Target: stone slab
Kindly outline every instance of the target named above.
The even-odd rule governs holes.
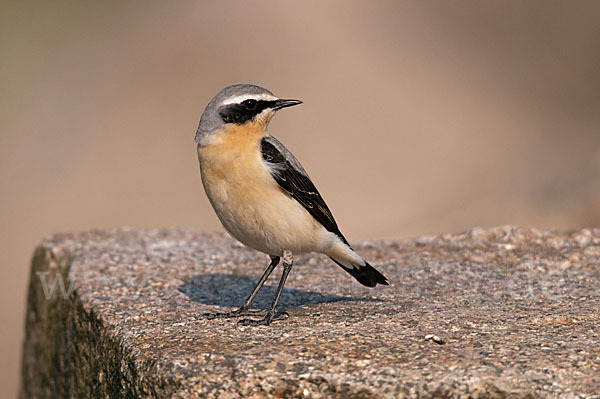
[[[184,229],[143,230],[128,228],[55,235],[44,240],[34,254],[28,304],[21,398],[78,397],[120,397],[235,398],[239,397],[434,398],[494,398],[521,397],[600,398],[600,228],[565,233],[513,227],[499,227],[399,241],[366,241],[354,243],[354,248],[390,279],[390,287],[364,288],[322,255],[304,255],[297,257],[280,304],[291,316],[268,327],[239,327],[235,319],[207,320],[201,314],[232,309],[242,303],[267,265],[266,256],[244,247],[222,234],[206,234]],[[278,267],[259,296],[255,306],[267,307],[281,275]],[[60,278],[67,296],[61,292]]]

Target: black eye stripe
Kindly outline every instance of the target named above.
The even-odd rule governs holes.
[[[258,104],[258,101],[253,99],[249,99],[244,101],[240,104],[243,105],[246,109],[250,110],[255,110]]]
[[[266,108],[273,107],[276,103],[276,101],[260,100],[248,99],[241,103],[228,105],[221,108],[219,114],[225,123],[231,123],[242,124],[252,119]]]

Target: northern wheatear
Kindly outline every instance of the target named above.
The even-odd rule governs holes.
[[[231,317],[260,314],[262,311],[251,311],[249,307],[259,290],[282,258],[284,268],[275,297],[264,318],[258,320],[244,319],[239,322],[245,325],[268,325],[277,318],[276,307],[293,262],[293,254],[316,252],[325,254],[363,285],[373,287],[377,284],[388,285],[387,278],[370,265],[352,249],[338,228],[332,214],[306,172],[296,158],[276,139],[267,132],[268,125],[275,112],[283,108],[301,104],[300,100],[280,99],[264,88],[248,84],[240,84],[227,87],[218,93],[205,108],[195,136],[202,180],[207,196],[224,228],[234,237],[245,245],[269,255],[271,261],[252,293],[240,308],[232,312],[211,314],[207,317]]]

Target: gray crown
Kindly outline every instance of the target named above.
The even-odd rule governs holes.
[[[202,144],[203,140],[209,135],[223,126],[224,122],[219,114],[219,110],[222,103],[228,99],[245,95],[267,95],[274,96],[270,91],[262,87],[250,84],[235,84],[222,89],[207,105],[201,117],[199,125],[195,136],[195,140],[198,144]]]

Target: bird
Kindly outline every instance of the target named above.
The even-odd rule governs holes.
[[[205,314],[208,319],[264,315],[263,319],[243,318],[237,322],[242,325],[270,325],[273,321],[287,318],[287,313],[276,310],[285,283],[292,268],[294,255],[314,252],[324,254],[364,286],[389,285],[387,278],[374,268],[353,249],[340,231],[333,215],[307,173],[295,156],[278,140],[267,131],[269,123],[278,110],[302,104],[300,100],[279,98],[267,89],[251,84],[234,84],[223,89],[208,103],[201,117],[195,136],[202,183],[209,201],[222,225],[229,234],[246,246],[266,254],[270,257],[270,263],[252,292],[241,307],[229,312]],[[282,258],[283,270],[275,296],[268,310],[251,310],[250,306],[259,291]]]

